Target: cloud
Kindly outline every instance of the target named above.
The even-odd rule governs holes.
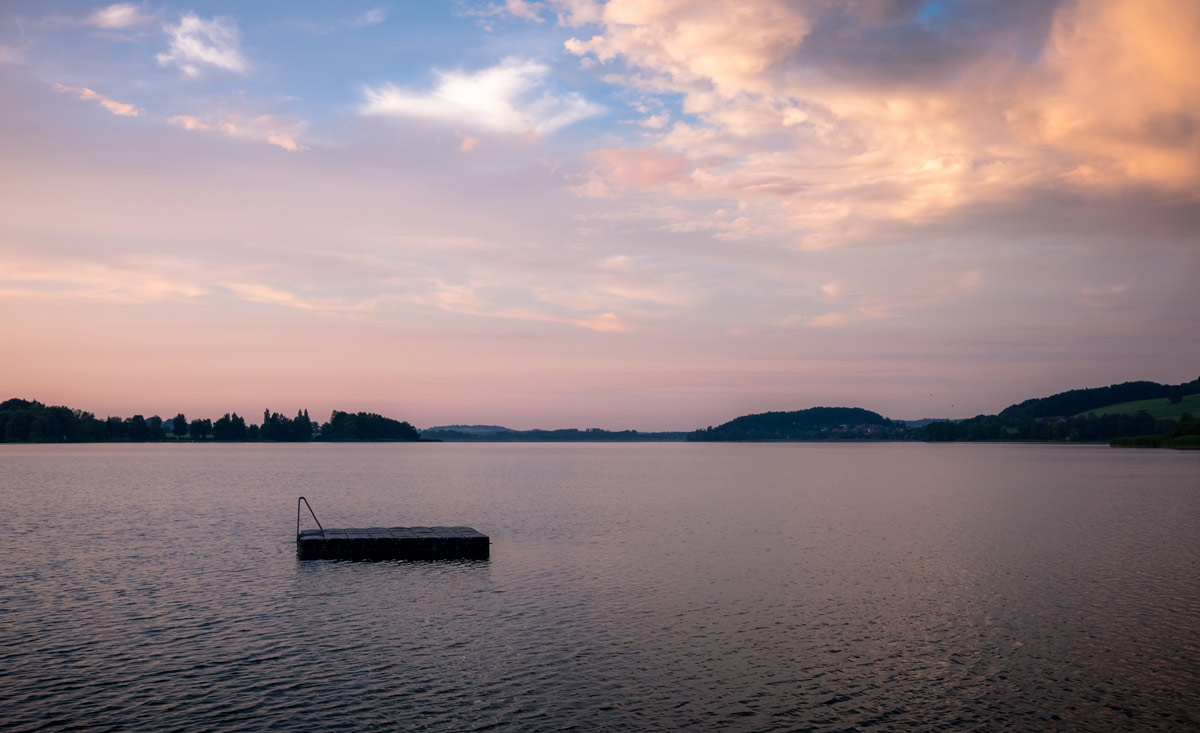
[[[567,50],[578,55],[593,54],[603,63],[621,57],[630,65],[652,71],[675,84],[704,83],[727,95],[766,89],[760,75],[783,58],[808,35],[810,25],[806,17],[791,5],[773,0],[721,0],[702,2],[647,3],[636,0],[613,0],[604,6],[602,20],[607,32],[585,41],[572,37],[564,45]]]
[[[641,126],[655,130],[659,130],[665,128],[670,121],[670,114],[666,111],[653,115],[638,122]]]
[[[140,303],[193,298],[206,294],[208,290],[178,272],[188,269],[188,264],[181,261],[133,257],[120,264],[104,264],[96,262],[75,260],[47,260],[26,257],[19,259],[0,260],[0,300],[24,302],[87,302]]]
[[[797,250],[820,251],[858,242],[877,242],[907,236],[971,208],[1022,207],[1042,190],[1064,190],[1084,200],[1121,195],[1131,186],[1152,188],[1164,202],[1192,196],[1200,186],[1200,82],[1200,5],[1163,0],[1079,0],[1054,6],[986,5],[966,14],[946,13],[930,21],[905,4],[786,3],[779,0],[676,0],[660,3],[614,0],[604,5],[597,35],[568,39],[564,49],[608,68],[605,80],[639,92],[635,109],[680,109],[658,128],[647,124],[638,134],[637,156],[644,160],[687,160],[688,178],[631,175],[637,168],[613,163],[607,147],[591,158],[592,168],[577,194],[645,198],[656,193],[699,208],[725,206],[729,200],[755,202],[755,224],[743,233],[750,237],[789,237]],[[703,228],[701,220],[667,225]]]
[[[832,312],[809,318],[807,321],[807,325],[818,328],[830,328],[841,327],[850,324],[852,320],[851,316],[845,313]]]
[[[360,28],[379,24],[385,21],[387,17],[387,12],[386,8],[380,7],[375,7],[349,20],[343,21],[343,25],[349,28]]]
[[[629,327],[615,313],[604,313],[597,316],[590,318],[571,321],[574,325],[600,332],[621,332],[628,331]]]
[[[458,149],[462,152],[468,152],[474,149],[479,144],[480,140],[477,138],[469,136],[463,136]]]
[[[557,15],[559,26],[580,26],[599,22],[602,17],[603,5],[596,0],[550,0],[550,5]]]
[[[24,58],[24,53],[22,48],[4,44],[0,44],[0,64],[14,64],[22,62]]]
[[[544,135],[601,112],[601,108],[574,92],[556,92],[548,86],[549,67],[539,63],[509,58],[495,66],[472,73],[438,71],[436,89],[426,93],[411,92],[392,85],[364,89],[366,102],[361,109],[362,114],[422,119],[496,133]]]
[[[517,283],[492,275],[485,279],[474,279],[461,284],[448,283],[441,277],[431,276],[417,282],[398,280],[393,284],[409,292],[389,298],[396,301],[428,306],[450,313],[489,318],[562,324],[599,332],[626,332],[634,329],[621,315],[611,311],[602,311],[598,307],[605,299],[589,293],[576,291],[561,297],[562,293],[548,291],[543,287],[526,288]],[[515,305],[509,302],[513,296],[536,295],[536,301],[526,305]],[[507,295],[498,294],[498,291],[507,291]]]
[[[688,175],[689,163],[683,156],[670,154],[651,149],[632,149],[623,147],[611,149],[602,149],[589,152],[585,156],[594,166],[587,182],[575,188],[576,193],[587,196],[606,197],[614,195],[614,188],[640,187],[655,188],[669,186],[676,189],[691,181]]]
[[[189,77],[197,77],[200,72],[200,66],[205,64],[236,73],[245,73],[248,63],[239,49],[240,33],[236,25],[231,19],[220,17],[204,20],[192,13],[182,15],[178,24],[163,26],[169,42],[169,51],[156,55],[161,66],[175,65]]]
[[[86,18],[84,23],[98,28],[112,30],[125,29],[151,22],[154,16],[143,12],[142,8],[131,3],[118,3],[97,9]]]
[[[1064,6],[1055,17],[1046,48],[1047,74],[1029,84],[1035,94],[1012,105],[1006,112],[1013,125],[1042,144],[1052,145],[1067,154],[1078,167],[1078,183],[1145,182],[1176,189],[1200,185],[1200,74],[1200,4],[1170,0],[1081,0]]]
[[[551,12],[555,15],[560,26],[579,26],[597,22],[601,17],[603,5],[595,0],[505,0],[502,4],[494,3],[479,9],[467,10],[464,15],[481,18],[485,20],[498,17],[511,17],[539,24],[545,22],[544,13]],[[491,30],[490,23],[484,22],[485,29]]]
[[[141,115],[144,111],[134,105],[120,102],[87,88],[67,86],[56,82],[53,87],[56,92],[75,94],[80,100],[95,101],[114,115],[136,117]]]
[[[839,309],[812,316],[802,313],[787,315],[773,322],[778,326],[803,325],[818,328],[838,328],[853,325],[867,320],[896,318],[906,313],[918,312],[940,303],[969,295],[977,290],[982,280],[982,271],[978,269],[956,272],[928,266],[923,272],[911,275],[899,283],[890,275],[873,285],[867,282],[861,283],[856,292],[847,292],[843,280],[831,280],[820,285],[821,298],[816,301]]]
[[[1121,302],[1128,288],[1127,284],[1118,284],[1106,287],[1081,287],[1077,292],[1076,302],[1085,307],[1095,309],[1106,309],[1113,308]]]
[[[379,303],[380,299],[370,299],[356,302],[338,298],[306,298],[270,285],[254,283],[227,282],[223,285],[239,299],[248,301],[292,308],[319,313],[325,315],[356,317],[374,311]]]
[[[305,149],[298,139],[303,132],[304,124],[298,120],[279,119],[267,114],[250,115],[235,113],[219,113],[203,119],[188,115],[179,115],[168,118],[167,122],[188,131],[215,132],[238,138],[264,142],[294,152]]]
[[[540,13],[544,5],[538,2],[530,2],[526,0],[506,0],[504,6],[504,11],[515,17],[538,23],[545,22]]]

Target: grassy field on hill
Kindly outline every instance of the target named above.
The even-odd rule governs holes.
[[[1135,401],[1111,405],[1087,411],[1079,415],[1086,415],[1089,411],[1098,415],[1109,414],[1133,414],[1143,410],[1156,419],[1169,419],[1178,420],[1183,413],[1188,412],[1194,415],[1200,414],[1200,393],[1185,396],[1180,403],[1172,404],[1165,398]]]

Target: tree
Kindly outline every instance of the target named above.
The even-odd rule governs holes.
[[[410,424],[381,416],[377,414],[361,412],[354,414],[334,410],[331,414],[330,421],[321,426],[320,440],[408,440],[415,441],[421,439],[418,431]]]
[[[124,421],[120,417],[108,416],[104,422],[106,435],[109,440],[118,440],[130,437],[126,434]]]
[[[140,442],[148,440],[150,432],[147,423],[143,416],[139,414],[135,415],[125,420],[123,424],[123,428],[126,436],[131,440]]]
[[[262,440],[285,441],[311,441],[313,424],[309,418],[306,410],[298,411],[297,417],[293,420],[279,413],[273,413],[265,409],[260,434]]]
[[[247,429],[244,419],[239,416],[235,413],[227,413],[212,424],[212,432],[214,439],[225,441],[242,441],[246,439]]]
[[[309,417],[306,409],[298,412],[296,418],[292,421],[291,440],[298,441],[306,441],[311,440],[313,431],[313,424]]]
[[[188,433],[193,440],[201,440],[206,438],[212,431],[212,424],[210,419],[198,419],[192,421],[189,425]]]
[[[172,421],[172,432],[177,438],[181,438],[188,433],[188,424],[185,415],[182,413],[178,413]]]
[[[148,440],[162,440],[164,437],[163,422],[160,416],[155,415],[147,419],[148,435]]]

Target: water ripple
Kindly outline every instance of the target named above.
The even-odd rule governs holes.
[[[1197,728],[1200,718],[1200,456],[1041,446],[569,445],[0,447],[0,511],[13,520],[0,541],[0,720],[2,729],[228,729],[583,730],[708,729],[758,731],[1030,729],[1132,730]],[[468,523],[494,537],[490,562],[296,562],[289,509],[300,492],[337,525]]]

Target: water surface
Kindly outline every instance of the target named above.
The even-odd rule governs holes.
[[[1118,450],[1092,446],[872,444],[497,444],[189,445],[0,446],[0,726],[9,728],[368,729],[718,729],[731,730],[1180,729],[1200,725],[1200,453]],[[326,526],[468,524],[492,536],[492,557],[486,562],[387,563],[299,562],[294,558],[295,498],[306,494]]]

